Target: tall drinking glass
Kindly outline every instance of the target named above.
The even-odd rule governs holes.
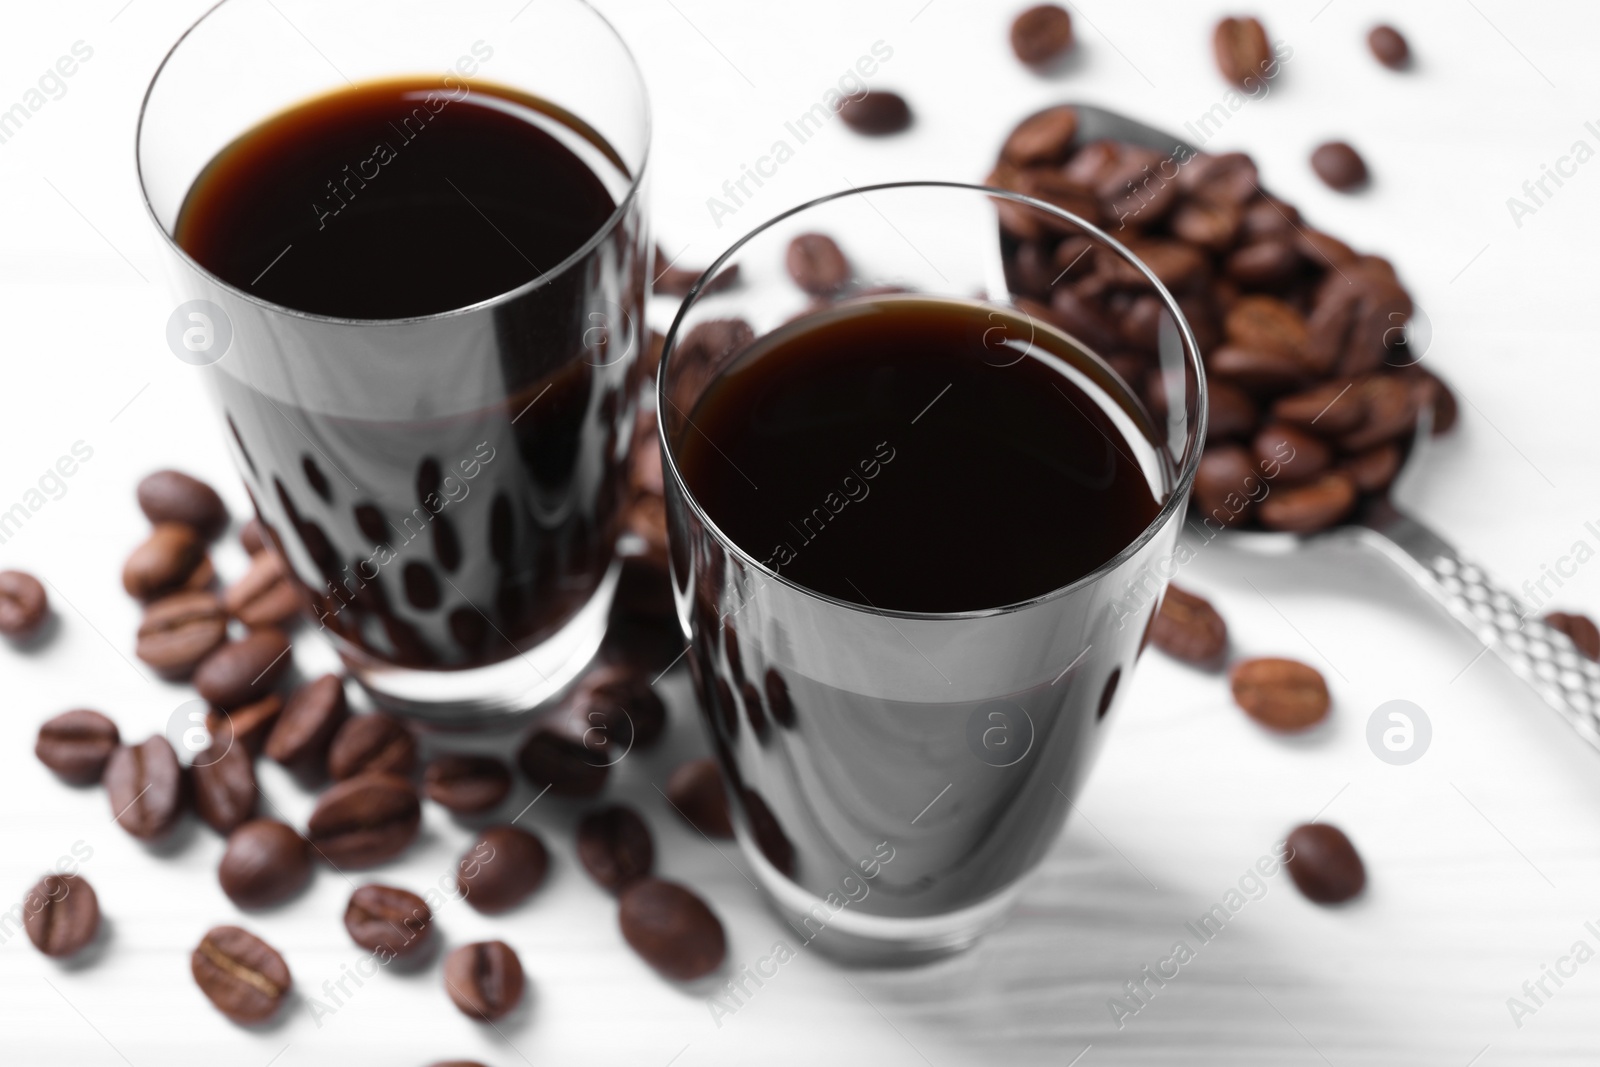
[[[543,0],[522,10],[490,0],[365,0],[332,4],[299,0],[225,0],[208,11],[169,52],[149,87],[138,126],[137,171],[180,300],[167,329],[174,354],[200,367],[223,418],[225,439],[260,517],[352,674],[381,704],[448,725],[525,710],[557,692],[581,670],[600,644],[617,575],[626,457],[638,408],[642,310],[649,286],[644,177],[651,122],[640,72],[614,29],[583,0]],[[187,232],[197,179],[228,177],[213,165],[252,158],[233,150],[274,121],[397,79],[420,85],[367,148],[305,197],[304,209],[265,251],[257,279],[225,278],[201,261]],[[274,299],[270,287],[287,273],[338,275],[328,258],[329,231],[349,235],[387,183],[417,179],[420,166],[439,171],[406,220],[378,235],[386,252],[444,295],[478,264],[447,254],[417,254],[416,234],[429,227],[433,249],[452,245],[437,220],[449,209],[473,238],[527,261],[525,282],[471,297],[439,296],[439,305],[372,315],[329,312]],[[563,258],[539,262],[506,234],[508,212],[550,227],[574,226],[575,205],[540,195],[551,186],[540,167],[526,168],[510,196],[474,198],[474,173],[450,173],[451,154],[426,147],[490,111],[524,124],[587,183],[593,231],[573,234]],[[229,234],[197,234],[226,249]]]
[[[671,327],[658,380],[673,584],[707,730],[726,777],[738,838],[771,902],[802,940],[845,959],[874,963],[910,962],[961,949],[1000,919],[1068,816],[1175,566],[1177,538],[1204,436],[1205,395],[1199,350],[1174,298],[1129,250],[1087,222],[1040,202],[993,189],[931,183],[878,186],[825,197],[769,221],[725,253],[704,277],[738,266],[741,287],[691,293]],[[805,329],[808,318],[871,313],[893,294],[955,299],[995,312],[980,349],[985,374],[1003,375],[1047,337],[1083,356],[1062,372],[1104,409],[1125,439],[1103,443],[1132,453],[1160,508],[1142,532],[1089,574],[1022,602],[944,614],[901,610],[820,594],[786,577],[767,546],[735,544],[713,520],[684,466],[685,447],[700,433],[696,404],[748,354],[757,359],[767,338]],[[929,518],[928,539],[940,538],[939,524],[988,521],[966,512],[960,484],[949,485],[948,515]],[[889,446],[906,454],[929,425],[885,427]],[[793,239],[814,232],[834,238],[849,266],[812,244],[790,250]],[[943,568],[984,567],[982,558],[947,558]],[[871,524],[873,501],[863,500],[851,521]],[[1042,247],[1061,264],[1041,274],[1037,260]],[[956,422],[962,433],[996,432],[997,427]]]

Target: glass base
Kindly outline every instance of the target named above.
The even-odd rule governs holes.
[[[402,667],[379,660],[335,638],[334,643],[350,674],[381,708],[439,730],[471,730],[500,725],[553,699],[584,671],[601,646],[622,563],[614,562],[588,602],[562,628],[538,644],[495,664],[459,670],[424,670]]]

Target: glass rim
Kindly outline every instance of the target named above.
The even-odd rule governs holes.
[[[879,617],[926,621],[955,621],[997,617],[1018,613],[1068,595],[1103,578],[1144,547],[1173,518],[1181,501],[1185,508],[1203,450],[1208,412],[1208,393],[1203,361],[1196,339],[1175,298],[1142,260],[1104,230],[1072,213],[1032,197],[993,187],[952,181],[933,180],[889,182],[841,190],[807,201],[774,216],[746,233],[705,269],[683,300],[666,335],[656,383],[657,432],[667,472],[700,522],[711,531],[721,546],[764,577],[818,601],[850,611]],[[690,308],[698,301],[705,286],[741,248],[782,221],[832,201],[868,193],[911,188],[959,190],[1012,201],[1064,219],[1110,247],[1144,275],[1171,314],[1196,379],[1195,414],[1186,440],[1184,455],[1168,499],[1142,531],[1110,559],[1068,583],[1021,601],[992,607],[951,612],[925,612],[876,607],[831,596],[797,582],[766,565],[728,536],[707,514],[679,471],[661,413],[669,403],[665,387],[679,331]]]
[[[527,282],[468,305],[423,315],[377,319],[348,317],[309,312],[262,298],[225,280],[201,264],[181,246],[156,214],[146,181],[142,155],[143,138],[152,95],[168,65],[191,34],[222,7],[244,0],[217,0],[176,39],[163,56],[147,86],[139,107],[134,144],[134,162],[140,197],[147,214],[162,239],[183,263],[228,293],[273,314],[338,326],[370,326],[411,325],[478,313],[512,301],[553,282],[586,257],[606,239],[626,217],[641,194],[653,140],[653,117],[642,71],[630,47],[611,21],[587,0],[567,0],[586,9],[609,32],[622,51],[633,74],[643,118],[643,148],[635,172],[629,175],[629,188],[605,223],[569,256]]]

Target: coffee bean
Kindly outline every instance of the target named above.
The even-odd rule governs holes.
[[[156,601],[146,609],[138,629],[135,650],[136,655],[168,680],[181,680],[192,676],[198,664],[223,645],[227,632],[227,617],[221,601],[209,592],[196,591],[176,593]]]
[[[581,703],[565,702],[552,713],[542,717],[518,753],[517,762],[524,776],[537,787],[547,787],[558,796],[592,796],[603,788],[608,776],[612,755],[607,752],[611,740],[610,729],[614,724],[604,711],[590,708],[586,696]]]
[[[1400,449],[1394,443],[1385,443],[1351,456],[1341,464],[1340,469],[1351,478],[1359,492],[1370,494],[1375,494],[1387,489],[1397,475],[1403,459]]]
[[[1340,266],[1356,259],[1356,253],[1345,243],[1329,235],[1304,226],[1300,226],[1295,229],[1294,239],[1303,258],[1319,269]]]
[[[386,773],[408,778],[415,769],[417,758],[416,742],[404,724],[393,717],[379,712],[347,718],[334,736],[329,749],[328,774],[337,781],[365,773]]]
[[[1229,255],[1222,266],[1226,274],[1242,286],[1254,289],[1279,289],[1297,277],[1302,261],[1300,253],[1291,238],[1272,238],[1243,246]]]
[[[817,233],[806,233],[795,237],[789,244],[786,256],[786,266],[791,277],[801,289],[808,293],[820,296],[835,293],[850,280],[850,267],[841,249],[831,237]]]
[[[162,736],[156,735],[137,745],[120,747],[112,753],[102,776],[115,821],[130,834],[144,840],[153,840],[162,836],[174,826],[182,812],[185,792],[183,770],[169,742]]]
[[[220,833],[228,834],[255,815],[258,799],[257,782],[250,754],[245,746],[230,735],[214,736],[210,748],[196,759],[190,769],[194,806],[201,819]]]
[[[1056,4],[1043,4],[1025,10],[1013,22],[1010,35],[1012,48],[1022,63],[1038,66],[1056,61],[1073,47],[1073,34],[1070,13]]]
[[[428,944],[433,916],[430,909],[422,897],[403,889],[368,883],[355,890],[348,903],[344,918],[345,927],[357,945],[378,954],[383,961],[412,954]]]
[[[28,638],[41,627],[49,615],[48,599],[42,583],[32,575],[18,570],[0,571],[0,633],[10,638]]]
[[[603,889],[616,893],[635,880],[649,875],[653,866],[654,848],[649,827],[633,808],[617,805],[586,815],[577,827],[577,852],[581,863],[589,874]]]
[[[1217,523],[1224,527],[1241,525],[1252,516],[1265,484],[1248,451],[1236,444],[1223,444],[1205,448],[1198,466],[1192,494],[1194,506],[1206,523]]]
[[[124,566],[122,578],[125,591],[140,600],[150,600],[178,590],[190,579],[205,558],[206,553],[205,542],[193,527],[179,523],[166,522],[156,526],[147,539],[130,554]]]
[[[277,681],[292,663],[289,638],[281,631],[271,627],[252,631],[241,639],[222,645],[205,658],[195,669],[192,681],[199,694],[213,704],[226,709],[240,706],[259,699],[272,690]]]
[[[249,932],[234,926],[218,926],[209,930],[191,956],[191,973],[201,990],[219,1011],[236,1023],[251,1024],[263,1022],[275,1015],[287,999],[291,986],[290,972],[281,955],[265,942]]]
[[[520,903],[542,884],[548,867],[548,853],[541,840],[531,833],[510,824],[483,829],[458,863],[457,885],[462,896],[478,911],[490,914],[506,911]]]
[[[1242,214],[1236,206],[1225,204],[1209,204],[1196,199],[1179,205],[1172,214],[1170,224],[1174,234],[1186,241],[1203,246],[1213,251],[1225,251],[1233,246],[1239,234]]]
[[[1228,81],[1239,87],[1249,89],[1275,74],[1273,54],[1262,23],[1253,17],[1223,19],[1216,26],[1213,39],[1215,57],[1220,71]]]
[[[1298,361],[1304,361],[1309,338],[1305,318],[1285,302],[1269,296],[1253,295],[1239,299],[1229,310],[1225,318],[1224,327],[1229,341],[1243,347],[1290,357]]]
[[[1409,65],[1410,53],[1408,43],[1398,30],[1389,25],[1378,25],[1371,30],[1367,39],[1369,47],[1375,57],[1384,65],[1392,69],[1401,70]]]
[[[1364,161],[1354,148],[1344,142],[1327,142],[1316,148],[1311,155],[1311,165],[1316,174],[1328,185],[1336,190],[1345,191],[1358,187],[1368,180],[1368,172]]]
[[[60,714],[42,724],[39,730],[34,751],[39,760],[65,781],[81,785],[100,781],[106,764],[120,743],[119,731],[114,722],[99,712],[86,709],[74,709]]]
[[[1156,646],[1169,655],[1188,663],[1204,666],[1216,666],[1227,649],[1227,625],[1210,602],[1174,584],[1169,584],[1151,628],[1151,639]]]
[[[1329,468],[1333,458],[1332,450],[1323,441],[1291,425],[1280,423],[1269,423],[1258,431],[1252,443],[1258,468],[1273,482],[1274,488],[1308,482]]]
[[[1302,365],[1291,356],[1279,351],[1242,345],[1228,344],[1212,349],[1205,359],[1206,368],[1212,374],[1252,395],[1264,397],[1297,388],[1305,383],[1306,375]]]
[[[1208,415],[1206,437],[1208,442],[1241,436],[1253,430],[1259,417],[1256,405],[1245,391],[1220,379],[1208,381]]]
[[[1168,161],[1160,152],[1123,145],[1116,153],[1116,158],[1101,174],[1094,184],[1104,218],[1109,222],[1115,222],[1118,229],[1128,225],[1144,228],[1160,222],[1178,202],[1180,191],[1175,183],[1153,178]]]
[[[1338,437],[1364,422],[1366,417],[1362,391],[1353,388],[1354,381],[1335,379],[1302,392],[1278,398],[1272,405],[1271,412],[1274,418],[1326,436]]]
[[[271,819],[256,819],[242,824],[230,834],[218,871],[221,888],[241,908],[263,908],[286,900],[298,893],[310,879],[311,857],[306,841],[291,827]]]
[[[1303,534],[1317,532],[1340,521],[1347,516],[1357,501],[1356,487],[1349,475],[1341,471],[1330,471],[1303,485],[1274,488],[1269,496],[1261,502],[1257,510],[1261,523],[1269,529]]]
[[[1320,722],[1327,716],[1331,702],[1326,684],[1321,674],[1313,668],[1297,661],[1279,658],[1256,658],[1235,663],[1229,675],[1235,702],[1255,720],[1274,730],[1288,732],[1304,730]]]
[[[374,866],[400,854],[414,841],[419,831],[421,814],[419,796],[408,781],[391,775],[368,774],[336,783],[320,796],[307,824],[307,838],[321,857],[338,868]]]
[[[1186,195],[1202,203],[1239,209],[1257,197],[1260,189],[1258,171],[1250,157],[1241,152],[1230,152],[1216,155],[1200,154],[1191,158],[1180,171],[1178,178],[1179,189]]]
[[[87,880],[76,874],[49,874],[34,886],[22,900],[23,923],[29,939],[40,952],[54,958],[70,957],[84,948],[94,939],[100,925],[100,911],[96,894]]]
[[[911,123],[911,111],[905,99],[897,93],[880,90],[869,90],[859,95],[846,97],[840,106],[839,115],[846,125],[860,133],[873,136],[890,134],[905,130]]]
[[[653,878],[647,878],[632,882],[620,895],[619,922],[624,939],[649,964],[667,977],[681,981],[689,981],[706,975],[721,965],[726,953],[726,941],[722,924],[700,897],[681,885]]]
[[[214,739],[221,740],[230,739],[252,755],[260,753],[284,706],[283,697],[274,693],[254,702],[229,711],[211,707],[207,714],[207,730]]]
[[[1295,884],[1306,897],[1315,902],[1329,904],[1344,902],[1359,894],[1365,886],[1366,876],[1363,862],[1346,835],[1335,827],[1320,822],[1297,826],[1286,839],[1290,852],[1285,864]]]
[[[522,999],[525,979],[517,954],[503,941],[491,941],[468,944],[454,950],[447,956],[444,967],[444,981],[450,1000],[467,1016],[489,1021],[497,1020],[515,1009]]]
[[[509,793],[512,784],[510,770],[503,762],[493,757],[458,754],[436,756],[427,766],[424,776],[424,794],[456,814],[476,814],[490,810],[502,802]]]
[[[721,771],[715,759],[704,757],[683,762],[674,770],[667,783],[665,794],[674,810],[692,826],[711,838],[730,838],[733,833]]]
[[[268,540],[263,526],[259,519],[251,518],[241,530],[239,536],[241,544],[249,555],[253,556],[263,551],[268,545]]]
[[[1043,110],[1023,120],[1008,137],[1001,152],[1001,159],[1016,167],[1061,163],[1073,148],[1078,125],[1078,112],[1070,105],[1061,105]]]
[[[300,595],[291,578],[283,557],[274,550],[264,549],[253,556],[249,572],[224,592],[224,604],[229,614],[252,629],[278,626],[292,619],[301,609]]]
[[[342,681],[337,675],[327,674],[300,687],[291,695],[265,743],[264,752],[269,758],[286,766],[302,770],[325,765],[329,747],[335,734],[348,715],[348,706]]]
[[[1379,375],[1358,382],[1353,392],[1360,392],[1360,404],[1366,416],[1361,424],[1340,438],[1340,445],[1349,452],[1361,451],[1383,442],[1408,435],[1414,430],[1420,407],[1420,401],[1416,391],[1400,378],[1392,375]]]
[[[1552,612],[1543,617],[1544,623],[1565,635],[1581,654],[1593,660],[1600,660],[1600,630],[1592,619],[1585,615],[1577,613]]]
[[[153,524],[180,523],[192,528],[206,540],[214,539],[227,526],[229,518],[226,508],[218,494],[207,483],[176,470],[161,470],[146,476],[138,485],[136,494],[140,508]]]

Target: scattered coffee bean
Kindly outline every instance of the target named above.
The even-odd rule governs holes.
[[[577,852],[581,863],[593,879],[609,892],[619,892],[628,884],[651,873],[654,856],[653,842],[647,823],[631,808],[618,805],[585,815],[577,827]]]
[[[1364,452],[1358,453],[1345,460],[1340,468],[1352,481],[1359,492],[1367,494],[1378,494],[1387,488],[1397,475],[1403,460],[1402,452],[1393,442],[1378,445]]]
[[[548,867],[548,853],[541,840],[532,833],[511,825],[488,827],[481,832],[458,863],[457,885],[463,898],[478,911],[491,914],[506,911],[520,903],[542,884]]]
[[[182,813],[185,792],[183,770],[169,742],[162,736],[156,735],[137,745],[120,747],[112,753],[102,776],[115,821],[130,834],[144,840],[153,840],[161,837],[173,827]]]
[[[218,494],[207,484],[191,476],[175,470],[161,470],[146,476],[138,485],[136,494],[140,508],[153,524],[178,523],[191,527],[205,540],[212,540],[227,526],[229,518],[226,508]]]
[[[17,639],[29,637],[41,627],[49,615],[48,599],[42,583],[32,575],[18,570],[0,571],[0,634]]]
[[[813,295],[824,296],[838,292],[850,279],[850,267],[841,249],[831,237],[817,233],[806,233],[795,237],[789,244],[786,256],[786,266],[791,277],[802,290]]]
[[[1174,584],[1169,584],[1152,626],[1151,639],[1156,646],[1173,657],[1189,663],[1204,666],[1217,666],[1227,648],[1227,630],[1225,622],[1210,602]]]
[[[620,896],[619,922],[624,939],[649,964],[667,977],[681,981],[689,981],[706,975],[722,964],[726,951],[725,934],[721,923],[700,897],[681,885],[653,878],[634,881]]]
[[[454,1004],[466,1015],[488,1021],[497,1020],[515,1009],[522,999],[525,979],[517,954],[503,941],[490,941],[465,945],[454,950],[447,956],[444,967],[444,977],[447,993]]]
[[[1276,489],[1260,503],[1256,512],[1263,526],[1273,530],[1305,534],[1324,529],[1338,522],[1347,516],[1357,501],[1356,483],[1344,471],[1331,471],[1306,484]]]
[[[403,889],[375,884],[366,884],[355,890],[348,903],[344,918],[345,927],[356,944],[365,949],[378,953],[383,961],[412,954],[428,944],[433,916],[430,909],[422,897]]]
[[[66,782],[82,785],[99,782],[108,760],[121,742],[117,724],[99,712],[86,709],[74,709],[55,716],[40,726],[34,751],[39,760]]]
[[[252,629],[279,626],[293,618],[301,608],[300,595],[292,580],[283,557],[276,550],[264,549],[253,555],[248,573],[224,592],[224,604],[229,614]]]
[[[230,834],[218,871],[221,888],[241,908],[263,908],[286,900],[298,893],[309,880],[311,872],[311,856],[306,841],[291,827],[271,819],[256,819],[242,824]]]
[[[1410,54],[1408,42],[1400,32],[1391,26],[1379,25],[1371,30],[1367,39],[1369,47],[1376,58],[1387,67],[1398,70],[1403,69],[1409,64]]]
[[[1233,666],[1230,678],[1233,696],[1237,704],[1259,723],[1272,729],[1285,732],[1304,730],[1322,721],[1330,709],[1331,699],[1323,676],[1313,668],[1297,661],[1279,658],[1259,658],[1241,661]]]
[[[165,522],[156,526],[147,539],[130,554],[124,566],[122,579],[125,590],[131,595],[142,600],[150,600],[178,590],[192,577],[206,557],[205,542],[193,527],[181,523]]]
[[[1194,507],[1204,521],[1227,527],[1242,525],[1252,517],[1265,485],[1247,450],[1235,444],[1225,444],[1206,448],[1198,466],[1192,494]]]
[[[331,741],[349,713],[343,682],[337,675],[327,674],[296,689],[287,702],[267,738],[264,748],[265,755],[285,766],[302,770],[325,765]]]
[[[347,718],[334,736],[329,749],[328,772],[333,779],[342,780],[364,773],[386,773],[408,778],[415,769],[417,758],[416,742],[404,724],[394,717],[380,712]]]
[[[229,711],[211,707],[207,714],[207,730],[215,741],[230,739],[252,755],[260,753],[284,705],[283,698],[274,692],[257,701]]]
[[[668,781],[665,794],[673,808],[683,819],[710,838],[730,838],[733,834],[721,772],[715,758],[703,757],[684,762],[674,770]]]
[[[1593,660],[1600,660],[1600,630],[1592,619],[1583,614],[1560,612],[1552,612],[1543,617],[1545,624],[1566,635],[1581,654]]]
[[[1013,23],[1010,35],[1013,51],[1023,63],[1036,66],[1052,63],[1066,54],[1073,46],[1073,33],[1070,13],[1056,4],[1043,4],[1028,9],[1020,14]]]
[[[257,783],[251,756],[247,748],[230,736],[214,736],[210,747],[195,760],[190,770],[194,806],[197,814],[211,827],[221,833],[228,834],[255,815],[258,801]]]
[[[339,868],[373,866],[400,854],[414,841],[419,831],[421,814],[419,796],[408,781],[391,775],[372,774],[359,776],[335,784],[321,795],[308,821],[306,836],[322,858]]]
[[[518,766],[529,781],[540,788],[548,787],[557,796],[593,796],[602,790],[609,774],[609,763],[605,753],[603,735],[591,733],[584,721],[569,714],[543,718],[518,753]]]
[[[909,106],[903,97],[893,92],[878,90],[869,90],[862,94],[845,98],[839,110],[839,115],[846,124],[859,133],[876,136],[895,133],[906,129],[911,123],[912,118]]]
[[[87,880],[76,874],[49,874],[34,886],[24,898],[22,906],[24,927],[30,940],[41,953],[54,958],[70,957],[84,948],[94,939],[100,925],[100,911],[96,894]]]
[[[503,801],[510,791],[512,782],[509,768],[500,760],[492,757],[461,754],[448,754],[436,757],[428,765],[424,774],[424,792],[426,796],[456,814],[476,814],[490,810]]]
[[[1327,904],[1340,903],[1358,895],[1365,886],[1366,876],[1363,862],[1346,835],[1334,826],[1322,823],[1310,823],[1295,828],[1286,839],[1291,852],[1286,865],[1293,880],[1302,893],[1311,901]]]
[[[1317,176],[1334,189],[1344,191],[1354,189],[1367,181],[1368,172],[1364,161],[1354,148],[1344,142],[1327,142],[1316,148],[1311,157],[1311,165]]]
[[[200,662],[218,649],[226,639],[227,617],[221,601],[209,592],[197,591],[176,593],[156,601],[147,608],[138,629],[135,651],[137,656],[167,680],[182,680],[191,676]]]
[[[282,631],[271,628],[253,630],[241,639],[222,645],[204,659],[195,669],[192,681],[201,696],[216,706],[226,709],[240,706],[256,701],[268,693],[291,664],[289,639]]]
[[[1069,105],[1060,105],[1035,113],[1018,125],[1008,137],[1002,149],[1001,157],[1004,162],[1020,168],[1056,164],[1065,160],[1074,146],[1078,123],[1077,110]]]
[[[1306,391],[1279,398],[1272,404],[1271,413],[1274,418],[1325,436],[1340,436],[1366,421],[1366,412],[1362,402],[1363,392],[1354,388],[1354,382],[1335,379]]]
[[[1222,19],[1216,27],[1213,38],[1214,53],[1220,71],[1228,81],[1242,88],[1249,88],[1263,80],[1271,77],[1275,70],[1272,50],[1262,23],[1253,17]]]
[[[259,519],[251,518],[241,530],[239,536],[241,544],[249,555],[254,556],[268,547],[268,540],[264,528]]]
[[[1332,464],[1333,454],[1329,446],[1319,439],[1289,424],[1269,423],[1258,431],[1252,443],[1257,464],[1273,481],[1276,486],[1297,485],[1311,480],[1324,472]]]
[[[209,930],[191,956],[191,973],[201,990],[219,1011],[236,1023],[249,1024],[264,1022],[276,1014],[287,998],[291,985],[290,972],[281,955],[265,942],[249,932],[234,926],[219,926]]]

